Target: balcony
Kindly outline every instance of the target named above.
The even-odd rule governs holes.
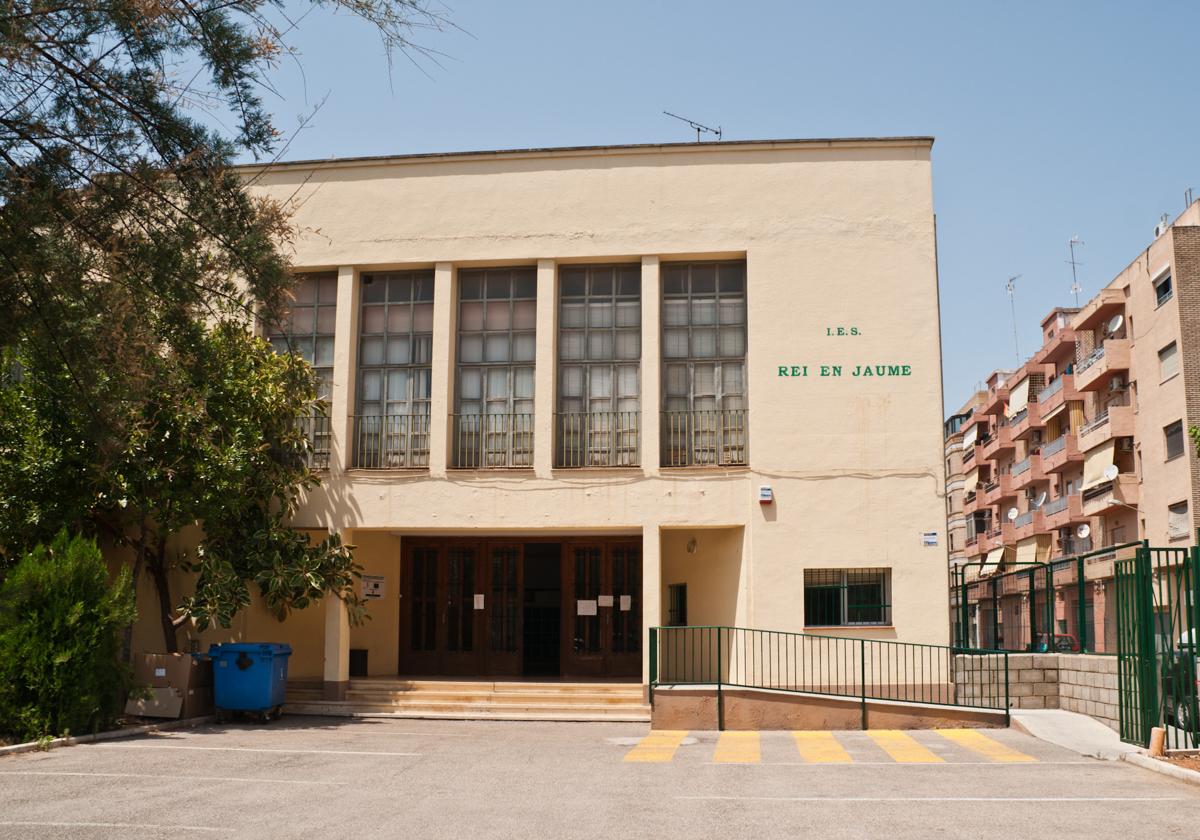
[[[1032,484],[1046,480],[1042,465],[1040,453],[1035,452],[1023,460],[1013,464],[1011,471],[1012,489],[1019,492]]]
[[[727,410],[663,412],[662,417],[662,466],[666,468],[743,466],[747,464],[747,410]]]
[[[1081,398],[1075,384],[1075,378],[1073,374],[1064,374],[1055,379],[1038,393],[1037,400],[1040,407],[1040,416],[1044,418],[1049,417],[1051,413],[1067,402],[1077,401]]]
[[[975,492],[969,492],[964,495],[963,506],[963,510],[964,514],[971,514],[983,506],[982,494]]]
[[[980,553],[986,553],[995,548],[1012,544],[1014,531],[1012,523],[1005,521],[999,525],[994,525],[984,534],[980,535],[977,543]]]
[[[486,415],[453,415],[453,451],[451,463],[454,469],[482,469],[533,468],[533,414],[490,414]]]
[[[1032,397],[1028,405],[1009,420],[1010,433],[1013,440],[1019,440],[1027,438],[1035,431],[1045,427],[1045,423],[1041,419],[1041,410],[1039,405]]]
[[[430,415],[407,415],[353,416],[353,469],[372,470],[426,469],[429,465]]]
[[[1127,374],[1130,366],[1130,341],[1126,339],[1108,339],[1075,367],[1074,376],[1076,388],[1081,392],[1102,390],[1107,387],[1113,376]]]
[[[1139,487],[1136,476],[1132,473],[1120,473],[1115,480],[1084,491],[1083,496],[1083,514],[1087,517],[1100,516],[1115,511],[1132,508],[1136,509],[1139,499]]]
[[[298,428],[301,436],[308,441],[307,452],[302,459],[311,470],[318,471],[328,470],[330,463],[331,441],[331,422],[329,417],[319,414],[301,418],[298,422]]]
[[[1073,358],[1075,350],[1076,333],[1071,327],[1062,327],[1034,355],[1031,360],[1036,364],[1052,363],[1060,359]]]
[[[1012,450],[1014,446],[1010,426],[1004,425],[997,428],[994,434],[982,443],[980,455],[985,459],[992,460],[1001,452]]]
[[[981,406],[976,410],[976,414],[981,415],[1002,415],[1009,396],[1010,390],[1007,384],[989,390]]]
[[[1071,466],[1080,463],[1083,459],[1083,454],[1079,447],[1077,436],[1070,434],[1065,434],[1042,446],[1040,453],[1043,473],[1048,474],[1059,473]]]
[[[1114,438],[1134,436],[1134,422],[1133,407],[1127,406],[1111,406],[1098,417],[1081,428],[1078,434],[1078,449],[1084,453]]]
[[[968,447],[963,450],[962,459],[964,466],[974,463],[977,447],[974,445]]]
[[[986,484],[982,489],[981,496],[982,504],[988,506],[997,504],[1004,499],[1015,495],[1012,485],[1012,476],[1006,473]]]
[[[565,469],[621,467],[637,467],[640,463],[640,411],[622,412],[574,413],[558,413],[555,420],[555,467]]]
[[[1013,539],[1020,541],[1044,532],[1044,515],[1042,509],[1035,509],[1021,514],[1012,522],[1013,532]]]
[[[1044,527],[1048,530],[1055,530],[1085,521],[1087,517],[1083,513],[1083,502],[1081,494],[1073,493],[1048,501],[1042,508]]]
[[[1113,315],[1124,312],[1125,298],[1122,289],[1110,288],[1104,288],[1083,307],[1075,316],[1071,324],[1072,330],[1076,332],[1091,329],[1106,321]]]

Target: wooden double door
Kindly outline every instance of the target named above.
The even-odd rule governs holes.
[[[407,675],[488,676],[556,676],[635,677],[641,674],[642,627],[641,554],[638,540],[520,540],[406,539],[402,567],[399,673]]]

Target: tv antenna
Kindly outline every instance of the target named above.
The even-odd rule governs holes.
[[[715,135],[716,140],[720,142],[723,133],[721,127],[712,128],[689,119],[664,110],[662,113],[686,123],[695,130],[697,135],[696,142],[701,142],[701,132]]]
[[[1021,358],[1019,348],[1017,322],[1015,311],[1015,281],[1023,275],[1017,275],[1009,278],[1006,283],[1006,290],[1010,300],[1010,306],[1012,313],[1014,340],[1014,347],[1016,352],[1017,364],[1019,368],[1021,362]]]
[[[1076,269],[1077,265],[1083,265],[1083,263],[1077,261],[1075,257],[1075,247],[1084,245],[1085,244],[1077,235],[1073,235],[1069,241],[1071,259],[1068,261],[1072,268],[1072,275],[1073,281],[1070,290],[1074,296],[1075,304],[1077,308],[1079,305],[1079,294],[1081,290],[1081,286],[1078,282]]]

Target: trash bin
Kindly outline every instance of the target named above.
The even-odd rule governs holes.
[[[288,644],[266,643],[229,643],[211,645],[208,653],[212,660],[215,714],[218,721],[226,719],[230,713],[239,712],[255,714],[265,722],[280,715],[285,699],[288,660],[292,651]]]

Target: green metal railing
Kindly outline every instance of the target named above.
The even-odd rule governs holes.
[[[966,707],[1009,712],[1008,654],[1003,651],[965,649],[936,645],[719,626],[651,627],[650,632],[650,696],[660,686],[714,686],[717,694],[718,728],[724,729],[724,688],[755,689],[858,699],[866,728],[867,701],[894,701],[912,704]]]
[[[1088,588],[1109,575],[1088,578],[1089,564],[1107,558],[1118,560],[1133,555],[1143,544],[1139,542],[1129,542],[1054,560],[1020,562],[1021,568],[1001,574],[968,580],[967,569],[987,567],[985,562],[968,563],[955,567],[950,596],[952,611],[952,640],[956,647],[1007,650],[1013,652],[1038,652],[1115,653],[1115,614],[1110,610],[1097,622],[1092,606],[1094,599]]]

